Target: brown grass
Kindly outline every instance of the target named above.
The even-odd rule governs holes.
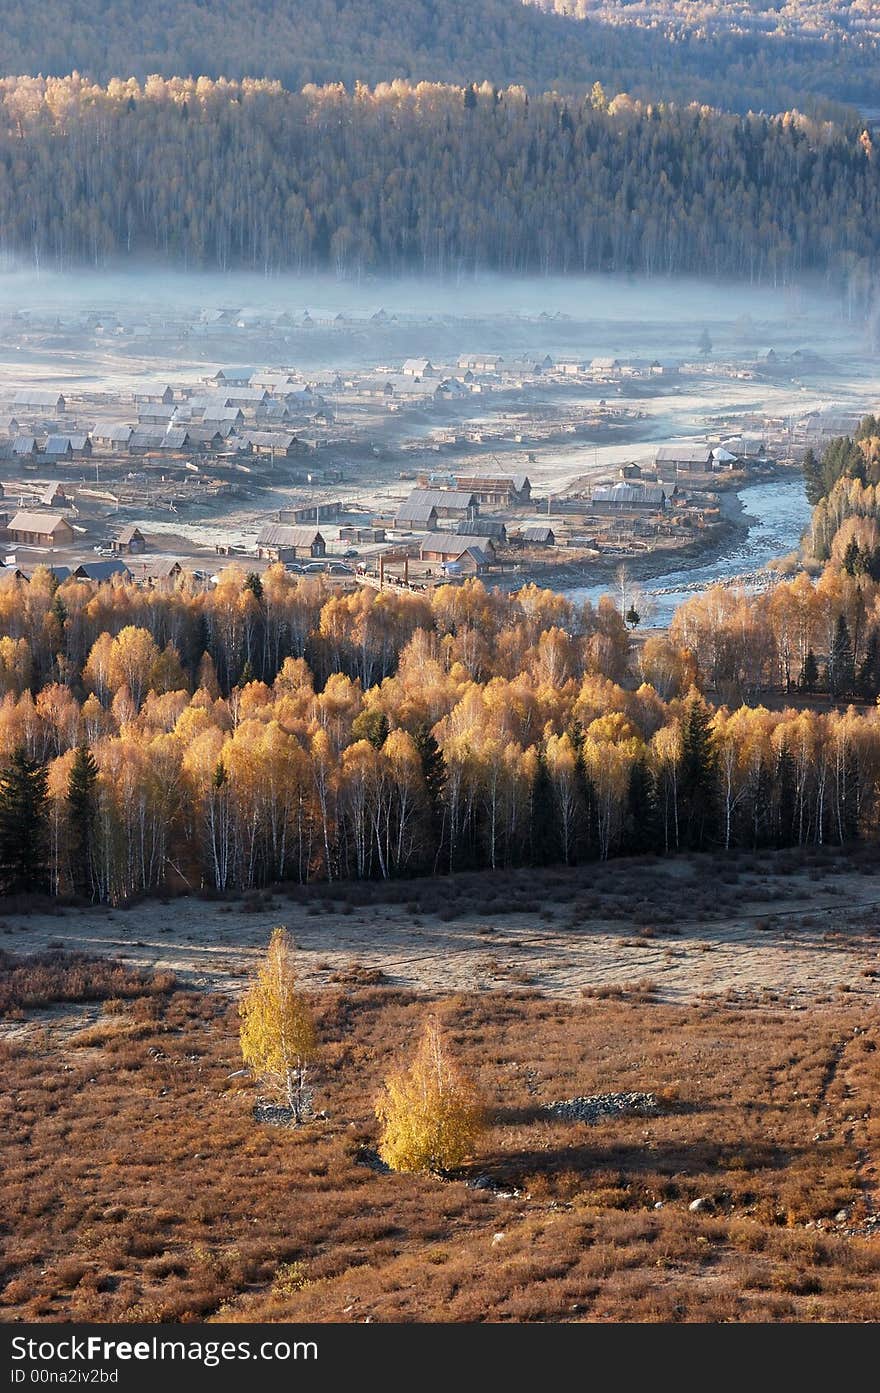
[[[872,1202],[880,1097],[876,1052],[880,1031],[867,1009],[843,999],[808,1012],[718,1004],[681,1008],[652,1003],[648,986],[622,999],[589,998],[575,1005],[510,991],[446,998],[437,1004],[458,1053],[497,1106],[482,1156],[457,1180],[379,1174],[357,1161],[359,1148],[376,1142],[372,1103],[383,1076],[398,1057],[408,1057],[426,1011],[426,998],[381,987],[329,988],[314,998],[323,1044],[315,1105],[329,1114],[299,1131],[254,1125],[255,1085],[232,1074],[239,1069],[234,1002],[189,991],[119,1001],[80,1036],[34,1030],[1,1047],[5,1089],[0,1102],[0,1165],[5,1182],[0,1241],[0,1319],[5,1321],[265,1319],[270,1320],[859,1320],[880,1318],[880,1240],[861,1231]],[[657,1116],[619,1116],[590,1127],[548,1119],[539,1104],[554,1098],[621,1089],[653,1089],[663,1101]],[[482,1173],[495,1188],[475,1190],[464,1182]],[[687,1207],[696,1196],[708,1202],[699,1214]]]
[[[158,994],[170,991],[175,984],[171,973],[150,973],[128,967],[116,961],[52,948],[42,954],[18,955],[0,950],[0,1017],[21,1015],[24,1008],[64,1002],[84,1002],[137,997],[150,993]]]

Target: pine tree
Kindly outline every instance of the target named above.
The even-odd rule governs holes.
[[[844,615],[840,614],[837,619],[828,661],[829,690],[833,697],[850,693],[854,685],[854,656],[848,627]]]
[[[875,699],[880,691],[880,633],[876,626],[872,626],[867,637],[865,655],[859,671],[859,687],[862,695],[871,700]]]
[[[821,467],[814,450],[810,447],[806,450],[803,461],[803,470],[807,499],[813,507],[821,500],[825,493],[825,489],[823,484]]]
[[[814,650],[809,648],[805,657],[799,681],[800,688],[807,692],[813,692],[819,679],[819,669]]]
[[[75,895],[92,896],[94,889],[94,865],[97,822],[97,787],[98,767],[88,745],[80,745],[76,750],[68,781],[67,798],[69,813],[69,846],[71,879]]]
[[[636,759],[630,773],[624,829],[624,850],[635,853],[642,853],[657,849],[659,842],[655,793],[654,785],[650,770],[645,759]]]
[[[852,577],[863,573],[864,567],[862,560],[862,554],[858,543],[853,536],[845,549],[842,563],[842,567],[847,574]]]
[[[360,712],[352,724],[352,735],[354,740],[366,739],[377,749],[381,749],[389,733],[389,722],[386,713],[377,707],[371,707]]]
[[[442,853],[444,818],[443,798],[446,770],[445,759],[429,725],[423,723],[414,731],[413,740],[420,759],[427,801],[433,850],[432,862],[436,866]]]
[[[22,746],[12,753],[0,776],[0,889],[6,894],[35,893],[44,892],[48,887],[47,851],[48,830],[47,776],[45,767],[30,759]]]
[[[532,865],[543,866],[552,864],[560,859],[561,851],[556,802],[552,783],[543,753],[539,750],[535,776],[532,787],[529,824],[530,830]]]
[[[717,814],[716,799],[716,764],[710,729],[710,713],[701,698],[693,696],[687,702],[682,730],[682,751],[679,774],[680,823],[683,843],[693,849],[702,849],[714,834]]]
[[[253,593],[258,602],[262,605],[264,596],[263,585],[261,577],[256,572],[249,572],[246,577],[244,582],[243,589]]]

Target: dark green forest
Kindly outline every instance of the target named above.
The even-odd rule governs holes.
[[[384,0],[99,0],[46,0],[37,7],[25,0],[1,0],[0,5],[0,72],[61,76],[75,70],[98,82],[133,75],[143,82],[150,74],[274,78],[293,91],[310,82],[376,83],[397,77],[459,84],[487,80],[502,86],[520,82],[533,90],[587,91],[597,79],[611,92],[625,91],[644,100],[698,101],[735,110],[819,110],[824,103],[872,103],[880,77],[880,52],[874,32],[850,34],[838,26],[791,25],[783,32],[770,34],[734,23],[700,26],[701,6],[687,5],[687,23],[667,15],[654,24],[634,23],[622,28],[606,19],[576,5],[560,5],[567,15],[509,0],[411,0],[391,5]],[[636,8],[625,5],[620,13],[637,15]]]
[[[63,267],[133,256],[174,261],[189,267],[363,270],[633,271],[651,275],[708,274],[779,283],[806,272],[868,279],[875,255],[880,217],[880,182],[872,144],[856,123],[838,126],[797,116],[743,118],[699,107],[640,106],[626,98],[529,98],[524,90],[392,84],[373,89],[309,88],[296,95],[268,82],[118,81],[103,89],[77,80],[6,79],[0,82],[0,251]]]

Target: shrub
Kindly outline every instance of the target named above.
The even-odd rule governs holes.
[[[476,1087],[450,1057],[438,1023],[434,1018],[428,1018],[412,1066],[389,1076],[376,1106],[376,1114],[383,1126],[378,1152],[386,1164],[396,1171],[447,1171],[460,1165],[472,1151],[485,1125],[485,1111]]]

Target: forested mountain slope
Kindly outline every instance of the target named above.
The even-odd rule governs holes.
[[[0,73],[62,75],[76,70],[99,82],[132,75],[143,81],[149,74],[275,78],[292,90],[310,82],[378,83],[396,77],[458,83],[487,80],[502,86],[519,82],[533,90],[587,91],[594,81],[644,99],[697,100],[737,110],[812,109],[823,101],[870,102],[880,79],[877,34],[802,26],[780,36],[746,25],[716,25],[706,32],[692,24],[665,22],[662,4],[656,22],[643,6],[592,6],[591,0],[539,0],[543,8],[516,0],[297,0],[40,0],[0,0]],[[613,21],[631,12],[643,19],[622,29]]]
[[[490,267],[507,272],[629,270],[650,274],[704,273],[779,282],[804,272],[869,275],[879,243],[880,179],[871,141],[856,124],[837,126],[800,117],[740,117],[699,107],[642,107],[629,100],[530,98],[522,91],[397,84],[349,94],[337,87],[290,93],[271,83],[117,82],[102,90],[76,79],[0,81],[0,251],[60,265],[132,255],[174,259],[188,266],[404,271]]]

